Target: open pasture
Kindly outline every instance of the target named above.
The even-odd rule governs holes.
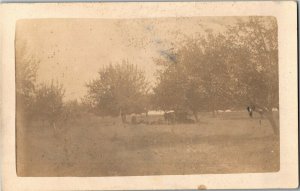
[[[17,152],[18,162],[17,167],[22,174],[18,176],[42,176],[46,174],[50,176],[119,176],[189,174],[261,172],[279,171],[279,138],[273,134],[271,126],[267,120],[263,118],[260,125],[258,114],[251,119],[246,111],[220,113],[214,118],[211,113],[199,113],[199,122],[192,124],[157,124],[153,125],[139,124],[135,125],[122,123],[120,118],[100,117],[89,115],[75,119],[68,123],[59,125],[56,134],[51,127],[34,121],[31,125],[17,127],[18,145]],[[277,122],[279,118],[278,112],[273,112]]]

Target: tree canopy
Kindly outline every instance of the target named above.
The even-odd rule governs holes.
[[[107,115],[116,116],[121,115],[124,122],[125,120],[125,116],[132,113],[141,113],[146,111],[147,104],[147,94],[149,90],[145,75],[143,71],[139,69],[136,65],[131,64],[124,60],[121,64],[111,64],[107,66],[100,69],[98,78],[93,80],[87,84],[88,93],[84,100],[92,107],[94,112],[100,115],[106,116]]]
[[[157,86],[154,89],[155,96],[154,103],[164,110],[184,110],[193,112],[196,118],[197,111],[208,110],[214,113],[216,109],[235,108],[250,106],[264,111],[269,117],[270,122],[276,131],[275,123],[271,115],[273,107],[278,107],[279,100],[278,99],[279,92],[278,77],[278,58],[277,29],[276,20],[271,18],[250,17],[247,21],[239,21],[235,26],[227,27],[227,31],[223,33],[214,33],[209,31],[204,35],[199,35],[193,38],[187,38],[177,50],[171,53],[173,55],[172,59],[161,58],[156,60],[157,65],[163,66],[163,70],[159,71]]]

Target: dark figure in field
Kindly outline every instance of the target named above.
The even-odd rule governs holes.
[[[175,112],[173,111],[168,111],[170,112],[165,112],[164,114],[164,118],[167,123],[170,124],[174,123],[175,121]]]
[[[251,118],[253,117],[253,111],[252,107],[248,106],[247,109],[248,113]]]
[[[247,109],[248,112],[250,117],[252,118],[253,117],[253,113],[254,111],[260,114],[261,118],[263,118],[264,113],[263,109],[259,108],[257,108],[254,106],[248,106]]]
[[[254,106],[248,106],[247,109],[248,112],[250,117],[253,118],[253,113],[254,111],[260,114],[260,119],[259,122],[261,126],[261,121],[263,118],[264,113],[263,109],[259,108],[257,108]]]

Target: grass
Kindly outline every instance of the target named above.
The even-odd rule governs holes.
[[[279,171],[279,138],[273,135],[272,129],[268,121],[264,119],[259,124],[259,118],[250,119],[246,112],[220,113],[217,117],[212,117],[210,113],[199,113],[200,122],[193,124],[180,124],[170,125],[166,124],[154,125],[139,124],[139,125],[122,124],[120,119],[107,117],[103,118],[90,115],[80,118],[62,126],[55,135],[53,129],[41,123],[35,122],[28,126],[17,126],[17,172],[19,176],[126,176],[192,174],[270,172]],[[277,121],[278,123],[278,113],[275,113]]]

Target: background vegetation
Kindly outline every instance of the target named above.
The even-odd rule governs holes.
[[[273,128],[274,133],[278,134],[278,128],[273,118],[272,109],[279,107],[278,92],[278,61],[277,28],[275,20],[258,17],[252,17],[246,22],[239,21],[235,27],[228,27],[226,32],[216,34],[208,30],[205,35],[199,35],[192,38],[188,37],[182,42],[182,46],[174,48],[163,56],[154,60],[160,68],[157,72],[157,84],[150,86],[142,69],[123,60],[120,64],[113,64],[99,69],[98,78],[92,80],[86,84],[87,90],[87,95],[79,101],[64,102],[64,87],[58,82],[52,80],[51,84],[37,84],[35,79],[38,65],[38,61],[29,57],[25,50],[26,46],[17,53],[17,102],[24,119],[30,120],[34,118],[39,120],[46,121],[55,129],[57,122],[67,120],[74,116],[73,112],[86,111],[101,116],[121,116],[122,122],[126,124],[128,115],[146,113],[150,110],[162,110],[166,112],[171,110],[177,113],[184,112],[186,116],[192,115],[195,121],[199,121],[198,112],[203,111],[210,111],[214,116],[218,110],[233,109],[245,109],[248,105],[265,114]]]

